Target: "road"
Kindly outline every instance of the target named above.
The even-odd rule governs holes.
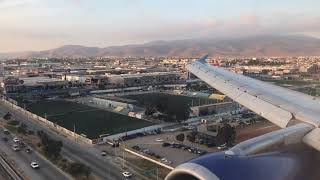
[[[48,135],[55,139],[63,142],[63,146],[61,154],[70,160],[83,163],[89,166],[94,174],[102,179],[106,179],[110,180],[114,179],[117,180],[122,179],[126,179],[122,175],[123,170],[121,169],[119,164],[116,164],[111,156],[102,157],[99,150],[95,148],[91,145],[77,143],[67,138],[51,129],[44,124],[38,121],[33,120],[7,106],[0,102],[0,115],[2,116],[8,112],[10,112],[13,118],[21,122],[25,123],[28,127],[28,129],[35,130],[33,131],[41,130],[45,131]],[[139,174],[134,174],[135,178]]]
[[[25,148],[23,148],[19,151],[16,152],[12,150],[12,145],[15,143],[11,140],[14,138],[10,135],[4,135],[1,130],[0,135],[0,150],[6,154],[6,156],[10,158],[10,160],[13,160],[16,166],[23,171],[24,175],[26,175],[29,179],[34,180],[44,180],[42,179],[51,180],[57,180],[55,179],[64,180],[68,180],[69,178],[55,166],[47,160],[37,153],[34,152],[28,153],[25,150]],[[38,169],[32,169],[30,165],[33,161],[38,163],[41,167]],[[2,140],[3,137],[6,137],[10,140],[6,142],[6,141]]]

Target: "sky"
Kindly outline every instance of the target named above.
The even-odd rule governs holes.
[[[58,47],[64,45],[79,45],[103,47],[115,45],[135,44],[158,40],[170,40],[196,38],[234,37],[267,34],[297,34],[320,37],[320,0],[314,0],[190,0],[0,0],[0,52],[11,52],[31,50],[44,50]]]

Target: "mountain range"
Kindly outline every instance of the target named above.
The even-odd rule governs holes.
[[[312,37],[296,35],[265,35],[263,36],[242,37],[236,38],[190,39],[182,40],[158,41],[153,41],[148,43],[135,45],[113,46],[104,48],[94,47],[89,47],[77,45],[66,45],[55,49],[40,51],[34,51],[10,53],[0,53],[0,58],[21,58],[42,57],[57,58],[66,57],[70,58],[85,57],[106,57],[115,56],[119,57],[138,56],[165,56],[194,57],[198,57],[204,54],[209,54],[209,56],[236,57],[245,57],[252,56],[256,57],[273,56],[309,56],[320,55],[320,39]]]

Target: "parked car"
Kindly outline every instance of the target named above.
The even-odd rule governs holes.
[[[158,137],[155,141],[159,142],[163,142],[163,139],[159,138]]]
[[[18,143],[20,140],[17,138],[13,138],[13,142]]]
[[[217,149],[222,150],[227,149],[227,147],[226,143],[224,144],[223,144],[217,147]]]
[[[132,149],[139,151],[140,149],[141,148],[137,145],[133,146],[132,145]]]
[[[170,143],[166,142],[163,142],[162,145],[162,147],[166,147],[170,146]]]
[[[3,137],[2,140],[6,142],[8,141],[8,138],[7,137]]]
[[[25,148],[26,146],[27,145],[23,142],[20,142],[19,144],[20,148]]]
[[[25,150],[27,153],[31,153],[32,152],[30,148],[26,148]]]

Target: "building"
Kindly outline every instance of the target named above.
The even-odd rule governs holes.
[[[198,106],[191,107],[192,114],[195,116],[203,116],[215,114],[224,113],[233,111],[236,107],[236,103],[229,101],[231,102],[223,102],[211,104]]]
[[[122,87],[130,87],[156,85],[173,84],[180,83],[180,76],[178,73],[164,72],[154,72],[156,73],[151,73],[133,74],[113,75],[108,75],[108,83]]]
[[[3,89],[4,94],[11,97],[18,96],[46,96],[50,95],[67,94],[68,90],[66,89],[67,85],[67,82],[60,79],[54,78],[44,77],[40,76],[42,77],[18,77],[20,78],[13,77],[9,77],[5,79],[1,85]]]

